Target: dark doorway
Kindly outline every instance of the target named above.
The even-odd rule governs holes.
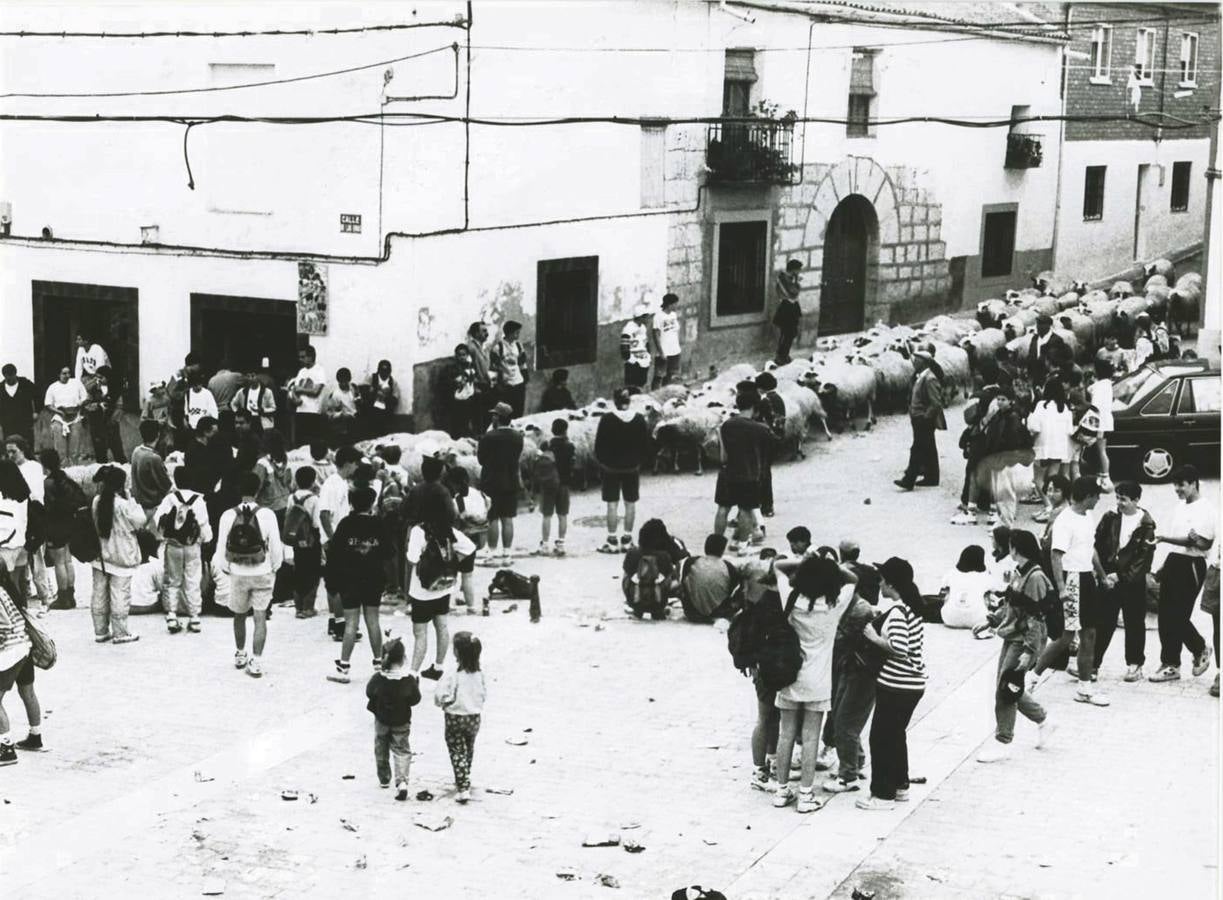
[[[820,309],[818,331],[819,335],[838,334],[860,331],[864,328],[866,299],[868,283],[868,263],[877,240],[877,218],[871,203],[860,195],[850,195],[839,203],[828,222],[824,243]]]
[[[74,368],[76,355],[75,337],[82,332],[102,347],[110,358],[112,370],[125,386],[124,399],[128,410],[138,410],[140,397],[138,289],[133,288],[86,284],[32,281],[34,347],[34,379],[40,392],[56,378],[61,367]]]
[[[269,359],[271,374],[281,385],[297,372],[296,303],[289,301],[192,293],[191,298],[191,349],[201,357],[206,372],[213,372],[225,361],[236,371],[247,372],[257,371],[264,356]]]

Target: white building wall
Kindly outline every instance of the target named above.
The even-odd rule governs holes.
[[[1057,270],[1090,278],[1103,277],[1157,257],[1190,247],[1203,239],[1209,140],[1131,141],[1067,141],[1063,152],[1064,168],[1059,208]],[[1106,165],[1103,216],[1098,220],[1083,220],[1086,167]],[[1188,210],[1171,212],[1172,165],[1183,160],[1192,163]],[[1138,258],[1134,255],[1138,172],[1139,164],[1151,165],[1146,182]]]

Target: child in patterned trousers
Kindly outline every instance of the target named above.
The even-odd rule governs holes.
[[[480,668],[481,642],[469,632],[461,631],[453,636],[453,657],[456,662],[456,668],[445,673],[439,683],[434,696],[435,703],[443,710],[445,721],[444,733],[454,772],[458,803],[464,804],[470,800],[470,775],[475,741],[486,696],[484,675]]]

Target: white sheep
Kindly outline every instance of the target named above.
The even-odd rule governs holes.
[[[1081,294],[1075,291],[1071,291],[1064,294],[1059,297],[1057,303],[1059,311],[1063,311],[1069,309],[1073,309],[1079,305],[1081,298]]]
[[[1095,344],[1096,327],[1092,319],[1082,311],[1076,309],[1063,311],[1055,318],[1062,330],[1074,334],[1078,345],[1082,348],[1092,348]]]
[[[837,424],[847,423],[853,428],[853,418],[864,410],[868,429],[875,421],[873,406],[877,388],[874,372],[869,367],[851,364],[842,360],[828,359],[819,369],[815,382],[818,386],[817,392],[826,410]]]
[[[654,428],[653,436],[657,450],[654,463],[654,473],[658,472],[661,465],[669,458],[674,472],[679,472],[680,454],[691,454],[695,459],[695,474],[700,475],[704,472],[705,449],[713,439],[720,447],[720,437],[717,433],[727,414],[725,408],[687,406],[662,419]]]
[[[984,360],[991,360],[996,356],[997,350],[1006,345],[1006,335],[1000,328],[988,328],[974,334],[966,336],[960,343],[968,355],[970,364],[974,369],[980,366]]]
[[[997,328],[1005,317],[1011,312],[1007,303],[999,299],[989,299],[978,303],[976,318],[983,328]]]
[[[1169,279],[1173,279],[1175,276],[1174,266],[1172,262],[1164,258],[1159,258],[1145,265],[1143,270],[1148,279],[1158,276],[1164,279],[1164,283],[1167,284]]]
[[[972,386],[972,373],[967,352],[961,347],[939,343],[935,343],[934,348],[935,359],[944,374],[944,384],[952,387],[949,399],[954,399],[958,391],[969,392]]]
[[[777,393],[781,396],[786,405],[786,418],[785,429],[787,438],[793,437],[797,443],[797,455],[801,455],[801,444],[807,438],[810,424],[817,424],[830,441],[832,436],[828,428],[826,412],[816,392],[794,381],[778,379]]]
[[[1134,290],[1132,284],[1128,281],[1119,280],[1115,282],[1109,292],[1110,298],[1116,300],[1123,299],[1134,295]]]
[[[1201,275],[1197,273],[1189,273],[1178,278],[1169,298],[1167,324],[1170,331],[1175,331],[1182,336],[1191,333],[1196,326],[1199,318],[1202,295]]]
[[[855,357],[854,361],[868,366],[874,371],[876,380],[876,405],[883,410],[906,410],[915,369],[911,359],[898,350],[890,348],[878,348],[868,352],[863,352]]]

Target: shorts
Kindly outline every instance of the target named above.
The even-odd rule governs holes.
[[[243,615],[253,610],[266,611],[272,602],[274,582],[274,575],[269,573],[258,575],[230,575],[230,590],[228,607],[236,615]]]
[[[640,477],[639,472],[617,473],[604,471],[602,475],[601,497],[605,502],[614,503],[621,499],[627,503],[636,503],[639,499],[639,491]]]
[[[415,624],[426,624],[441,616],[447,615],[450,611],[450,595],[439,598],[426,600],[410,599],[410,611],[411,621]]]
[[[647,383],[649,372],[649,366],[641,366],[627,361],[624,367],[624,382],[626,387],[644,388]]]
[[[364,589],[352,589],[345,591],[341,591],[341,605],[344,610],[351,610],[369,607],[380,607],[382,600],[382,589],[362,588]]]
[[[35,669],[31,657],[27,654],[21,661],[4,671],[0,671],[0,694],[8,690],[14,685],[21,687],[34,684]]]
[[[561,516],[568,516],[570,511],[570,490],[568,486],[550,486],[540,491],[540,506],[543,517],[549,517],[555,514]]]
[[[753,510],[759,508],[761,491],[759,482],[745,482],[726,479],[719,475],[715,490],[715,502],[718,507],[728,508],[737,507],[742,510]]]
[[[492,491],[488,493],[489,499],[489,507],[488,516],[490,520],[516,517],[518,508],[518,492],[516,489],[507,491]]]
[[[1084,627],[1094,627],[1099,615],[1094,576],[1092,573],[1082,573],[1068,572],[1065,576],[1065,595],[1062,599],[1064,623],[1063,627],[1065,632],[1075,632]]]
[[[801,710],[814,713],[827,712],[831,710],[831,700],[804,702],[793,701],[782,697],[780,691],[774,702],[777,709],[782,710]]]
[[[23,548],[0,548],[0,560],[11,573],[14,569],[25,567],[29,564],[27,551]]]

